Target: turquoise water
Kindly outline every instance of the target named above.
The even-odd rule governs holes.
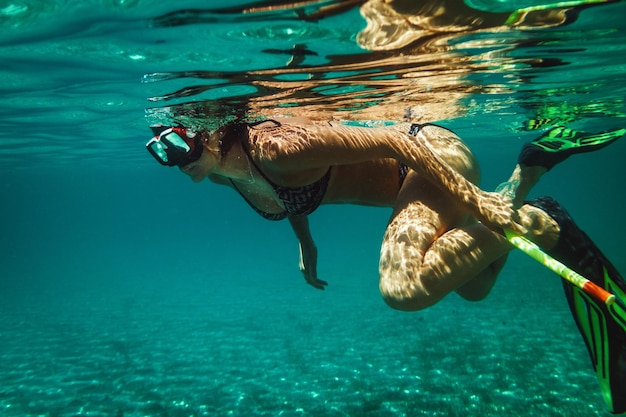
[[[145,0],[37,1],[18,0],[0,3],[0,110],[0,166],[3,195],[0,216],[0,416],[608,416],[581,339],[571,319],[557,277],[517,252],[512,254],[492,294],[481,303],[469,303],[453,294],[425,312],[394,312],[383,303],[377,291],[377,258],[389,210],[348,206],[322,206],[310,219],[320,253],[319,276],[331,283],[324,293],[306,286],[299,274],[297,245],[288,224],[263,221],[233,191],[208,183],[194,184],[175,170],[161,167],[143,150],[150,122],[176,120],[211,127],[247,112],[252,117],[290,114],[357,123],[377,121],[438,121],[456,130],[474,150],[482,165],[484,189],[492,189],[510,173],[521,144],[556,124],[592,131],[626,126],[626,2],[533,12],[523,19],[506,20],[516,7],[538,6],[541,2],[446,2],[443,17],[432,18],[432,3],[415,9],[398,4],[395,25],[369,29],[373,21],[392,12],[371,1],[334,11],[332,1],[304,2],[304,9],[278,8],[242,13],[243,2],[222,3],[210,9],[200,1],[161,2]],[[626,271],[624,199],[626,140],[602,151],[570,159],[545,177],[532,194],[550,194],[560,200],[621,271]]]

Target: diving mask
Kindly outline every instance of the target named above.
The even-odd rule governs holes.
[[[161,164],[167,166],[177,166],[182,167],[199,159],[202,153],[202,145],[200,135],[181,127],[152,126],[152,130],[158,135],[152,138],[146,145],[146,147],[153,157]]]

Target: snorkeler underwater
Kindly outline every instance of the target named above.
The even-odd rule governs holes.
[[[626,176],[619,168],[626,153],[626,49],[625,2],[594,0],[565,2],[466,0],[308,0],[296,2],[230,0],[216,5],[190,0],[170,4],[153,0],[65,2],[51,1],[14,2],[0,7],[3,107],[1,150],[4,195],[0,271],[0,416],[222,416],[597,416],[626,413],[626,291],[621,190]]]

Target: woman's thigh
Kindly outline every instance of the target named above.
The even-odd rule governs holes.
[[[392,307],[411,310],[422,308],[421,304],[431,295],[427,283],[423,281],[424,261],[427,252],[438,238],[451,229],[466,224],[469,215],[459,204],[428,181],[420,177],[414,171],[410,171],[404,183],[383,239],[379,268],[380,276],[380,290],[383,297]],[[439,267],[443,270],[446,266],[442,258]]]
[[[459,202],[424,178],[410,170],[399,192],[394,210],[386,230],[381,250],[380,267],[380,289],[385,301],[395,308],[415,310],[434,303],[448,292],[446,283],[441,283],[441,277],[448,275],[448,260],[442,256],[454,256],[448,251],[443,251],[441,257],[432,251],[426,256],[438,238],[453,229],[461,227],[473,222],[468,213]],[[451,132],[435,127],[427,127],[421,134],[426,135],[435,152],[464,176],[474,182],[478,181],[479,171],[476,161],[470,150]],[[459,238],[463,240],[463,235],[459,233]]]

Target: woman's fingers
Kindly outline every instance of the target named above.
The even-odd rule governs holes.
[[[308,283],[315,288],[323,291],[328,284],[327,282],[316,278],[311,278],[313,279],[307,279],[307,283]]]

